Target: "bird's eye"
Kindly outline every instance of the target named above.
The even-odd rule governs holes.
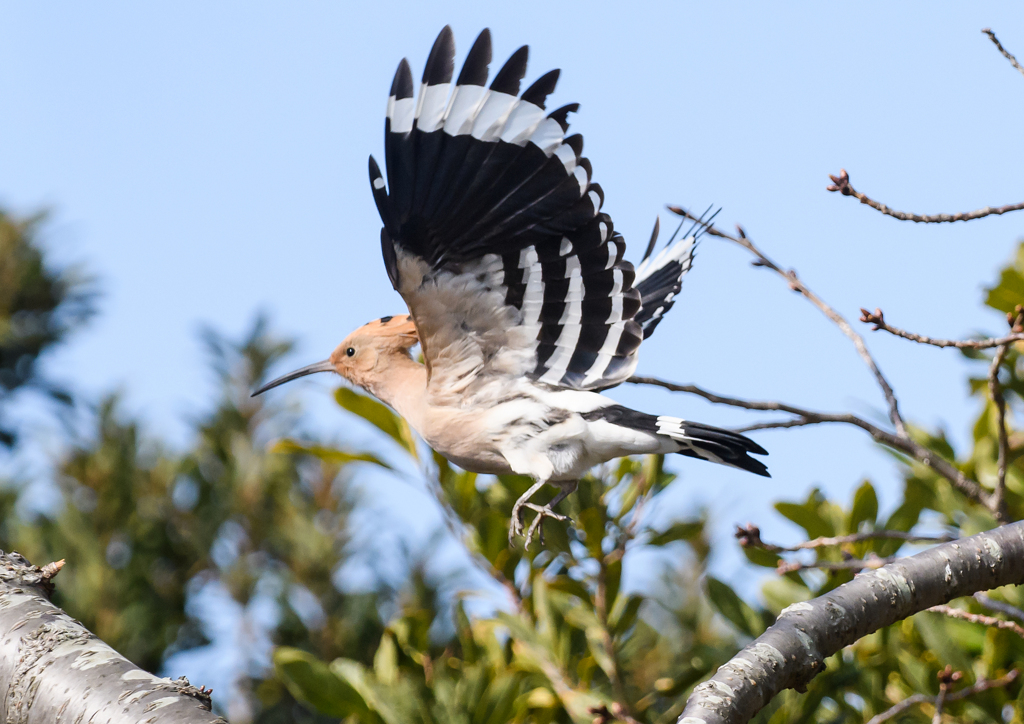
[[[355,354],[355,349],[351,347],[348,347],[346,351],[346,355],[350,357],[354,356]]]

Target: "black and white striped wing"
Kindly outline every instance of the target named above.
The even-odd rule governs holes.
[[[485,29],[476,40],[453,88],[454,42],[447,26],[433,45],[416,99],[409,64],[403,60],[395,76],[388,104],[385,139],[387,182],[371,156],[370,181],[383,224],[382,249],[391,282],[406,300],[417,326],[432,379],[443,376],[444,384],[464,387],[489,375],[526,376],[555,386],[595,390],[619,384],[633,372],[643,331],[634,318],[641,305],[631,264],[623,260],[624,242],[602,209],[603,191],[591,179],[591,164],[582,155],[582,136],[566,136],[568,115],[579,107],[572,104],[547,113],[544,102],[555,87],[559,71],[550,71],[519,95],[520,81],[525,76],[528,48],[518,49],[486,88],[491,51],[490,34]]]
[[[641,307],[634,319],[642,327],[644,339],[651,335],[664,316],[672,307],[682,287],[683,276],[691,269],[697,240],[695,236],[689,236],[674,243],[671,242],[656,255],[647,255],[636,268],[635,286],[641,296]]]

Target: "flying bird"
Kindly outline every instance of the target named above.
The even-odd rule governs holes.
[[[638,268],[623,259],[625,242],[602,207],[604,198],[578,134],[568,135],[568,114],[578,111],[578,103],[547,111],[546,99],[554,90],[560,71],[547,72],[520,94],[529,48],[519,47],[487,86],[492,53],[490,32],[485,29],[474,42],[453,84],[455,45],[447,25],[433,43],[417,95],[408,61],[400,62],[388,98],[385,125],[385,177],[372,155],[369,160],[369,185],[383,224],[380,241],[388,278],[407,304],[409,313],[381,317],[355,330],[324,360],[279,377],[258,389],[254,395],[310,373],[335,372],[396,409],[435,451],[463,469],[488,474],[523,474],[536,480],[513,507],[508,540],[524,532],[523,509],[537,512],[525,536],[527,548],[544,517],[567,520],[554,511],[590,467],[623,455],[674,452],[768,476],[766,465],[750,455],[768,453],[744,435],[675,417],[649,414],[624,407],[599,392],[624,382],[635,371],[640,343],[651,335],[672,304],[692,263],[696,235],[671,241],[656,255],[657,226]],[[560,489],[547,505],[530,500],[547,483]],[[409,350],[419,343],[424,363],[416,361]]]

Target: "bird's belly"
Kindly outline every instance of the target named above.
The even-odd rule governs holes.
[[[499,454],[475,454],[470,457],[463,456],[455,453],[436,450],[448,460],[463,470],[483,474],[500,475],[513,474],[512,470],[503,456]]]
[[[451,462],[464,470],[477,473],[498,475],[509,474],[513,472],[504,456],[496,448],[490,435],[484,434],[482,430],[474,430],[471,425],[453,424],[424,437],[430,447]],[[462,434],[453,434],[457,430]]]

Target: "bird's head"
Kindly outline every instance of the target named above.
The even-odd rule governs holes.
[[[409,349],[419,342],[415,324],[409,314],[383,317],[366,324],[349,334],[333,352],[328,359],[299,369],[272,380],[255,391],[252,397],[295,379],[319,372],[335,372],[353,383],[370,390],[376,376],[395,354],[409,358]]]

